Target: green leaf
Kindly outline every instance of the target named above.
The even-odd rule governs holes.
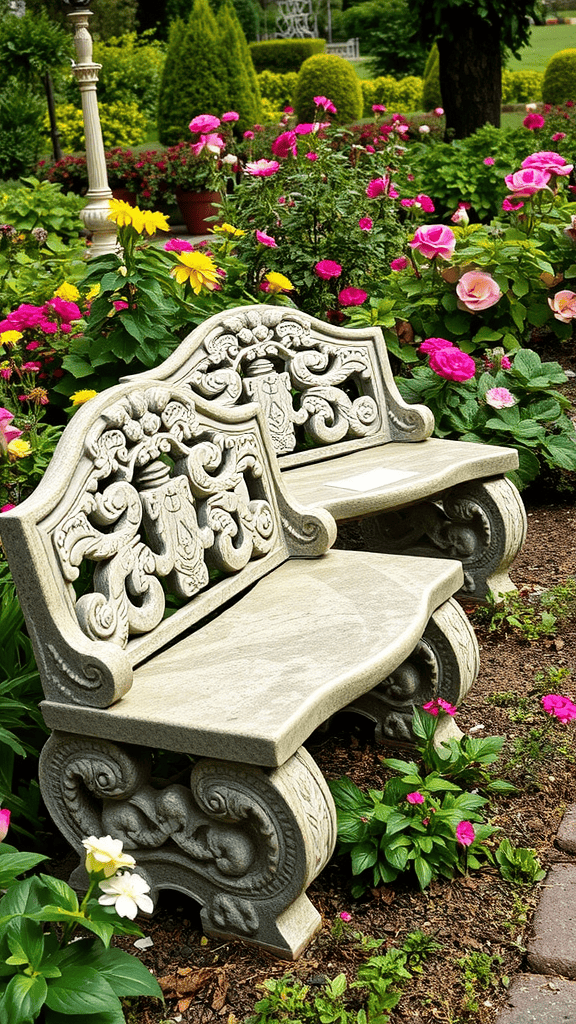
[[[46,1003],[51,1009],[66,1014],[88,1014],[116,1010],[118,1003],[118,998],[106,979],[100,975],[98,971],[91,967],[67,967],[66,971],[59,979],[49,979]]]
[[[376,863],[378,855],[377,845],[371,840],[358,844],[351,852],[352,871],[355,875],[360,874],[366,869],[371,867]]]
[[[77,895],[65,881],[40,873],[40,877],[49,890],[50,890],[58,897],[59,905],[72,912],[77,912],[79,908],[79,904]]]
[[[31,869],[43,861],[48,860],[47,856],[38,854],[23,852],[0,857],[0,888],[7,888],[15,877]]]
[[[419,856],[414,860],[414,866],[421,890],[425,889],[430,883],[433,877],[432,869],[428,863],[423,857]]]
[[[9,982],[0,1005],[1,1019],[8,1024],[27,1024],[31,1021],[36,1019],[40,1012],[45,1001],[47,989],[46,981],[41,977],[34,977],[23,974],[17,974]]]

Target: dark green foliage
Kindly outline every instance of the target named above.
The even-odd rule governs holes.
[[[94,14],[91,20],[91,32],[94,39],[105,40],[137,30],[137,0],[108,0],[104,3],[95,3],[94,8]]]
[[[227,109],[228,93],[227,82],[223,80],[219,67],[220,53],[216,20],[207,0],[195,0],[190,20],[186,26],[179,20],[172,25],[165,64],[160,88],[158,114],[158,130],[160,142],[170,145],[189,137],[188,124],[193,117],[204,112],[218,115]]]
[[[542,88],[542,98],[544,103],[555,105],[560,105],[566,101],[576,99],[576,49],[572,48],[560,51],[551,58],[546,68]]]
[[[260,23],[260,10],[258,4],[253,0],[233,0],[233,5],[240,24],[247,41],[251,41],[256,40],[259,31]]]
[[[226,110],[235,110],[241,115],[237,124],[240,132],[250,128],[260,119],[262,112],[261,99],[257,76],[251,59],[249,47],[232,3],[226,1],[220,8],[217,19],[219,50],[218,72],[227,88],[227,100],[220,113]]]
[[[23,88],[17,79],[11,79],[0,93],[0,179],[17,178],[31,171],[38,158],[39,148],[42,142],[42,126],[45,110],[45,102],[28,88]]]
[[[408,0],[368,0],[366,2],[355,3],[341,15],[347,38],[358,37],[361,43],[361,53],[372,56],[375,75],[393,75],[397,78],[422,74],[427,51],[418,36],[418,26],[411,18]]]
[[[20,81],[44,95],[43,78],[46,71],[53,73],[64,67],[69,68],[69,59],[73,53],[73,40],[70,31],[51,22],[45,13],[41,12],[35,15],[28,13],[21,18],[11,14],[0,19],[0,87],[4,86],[9,79],[17,77]]]
[[[268,69],[278,73],[284,73],[292,71],[298,71],[304,62],[310,57],[323,52],[325,47],[325,40],[319,39],[301,38],[303,39],[279,39],[263,41],[249,44],[256,73]]]
[[[530,25],[529,18],[536,20],[540,6],[539,0],[436,0],[432,3],[428,0],[410,0],[411,13],[420,26],[422,37],[430,42],[440,37],[447,39],[454,39],[461,19],[473,13],[476,17],[499,30],[501,43],[510,49],[516,57],[520,48],[529,42],[530,34]]]
[[[443,105],[440,84],[440,72],[438,46],[435,42],[431,49],[424,70],[423,99],[423,106],[425,111],[432,110]]]
[[[347,124],[356,120],[362,116],[363,103],[360,82],[352,65],[342,58],[334,55],[319,54],[308,59],[302,66],[299,73],[295,91],[294,102],[296,114],[300,121],[309,122],[314,120],[315,111],[314,96],[319,94],[328,97],[334,104],[338,113],[331,116],[332,123]]]

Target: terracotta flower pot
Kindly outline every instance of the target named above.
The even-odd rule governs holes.
[[[207,233],[214,222],[207,222],[207,218],[212,217],[218,213],[216,205],[220,198],[219,192],[208,191],[198,192],[190,192],[177,188],[176,197],[180,211],[188,232],[193,235]]]
[[[113,198],[122,201],[129,203],[132,206],[137,206],[137,194],[126,188],[114,188],[112,191]]]

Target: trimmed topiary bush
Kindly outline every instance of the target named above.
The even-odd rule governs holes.
[[[252,127],[254,123],[261,119],[262,105],[258,81],[250,55],[250,51],[233,5],[229,2],[224,2],[218,11],[217,22],[220,58],[218,68],[218,72],[226,82],[227,90],[227,101],[221,112],[225,110],[236,110],[239,114],[238,129],[242,131]]]
[[[271,70],[277,73],[298,72],[304,61],[312,56],[322,53],[325,48],[325,40],[321,39],[301,38],[289,39],[274,39],[250,44],[250,49],[255,69],[258,74],[267,69]]]
[[[284,107],[293,105],[293,99],[298,75],[294,72],[278,74],[268,70],[266,70],[257,75],[261,95],[263,100],[267,101],[271,109],[278,112],[283,111]]]
[[[543,73],[529,70],[523,71],[511,71],[504,69],[502,73],[502,102],[507,104],[513,103],[539,102],[542,96]]]
[[[397,80],[390,76],[382,76],[374,79],[360,81],[364,104],[364,115],[369,118],[373,104],[384,104],[394,112],[407,113],[422,110],[422,97],[423,79],[413,76],[409,76],[403,79]]]
[[[542,87],[542,99],[545,104],[560,105],[569,100],[576,99],[576,49],[571,48],[560,51],[553,55],[546,67]]]
[[[439,52],[436,42],[431,49],[424,70],[424,76],[422,98],[423,109],[427,112],[443,105],[440,86],[439,69]]]
[[[332,123],[343,124],[353,122],[362,116],[363,102],[360,82],[352,65],[341,57],[325,54],[320,54],[309,58],[303,64],[298,75],[294,98],[295,114],[301,122],[313,122],[316,109],[314,102],[314,95],[326,95],[337,107],[337,114],[332,116]]]

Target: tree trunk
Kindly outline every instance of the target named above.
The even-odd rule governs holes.
[[[447,137],[463,138],[468,137],[487,122],[499,127],[501,110],[501,68],[500,29],[491,25],[467,7],[460,6],[446,16],[446,34],[438,43],[440,62],[440,86],[446,118]]]

